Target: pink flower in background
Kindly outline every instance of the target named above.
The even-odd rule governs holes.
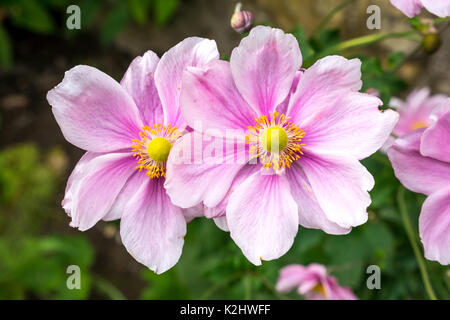
[[[375,152],[386,141],[399,116],[392,110],[381,112],[378,108],[382,103],[379,98],[358,92],[361,87],[361,63],[358,59],[348,60],[339,56],[330,56],[320,60],[307,70],[299,72],[302,60],[297,40],[291,35],[274,28],[258,26],[234,49],[229,62],[216,60],[202,67],[190,67],[184,72],[181,100],[182,114],[188,125],[195,129],[199,123],[204,129],[222,132],[202,144],[203,158],[193,163],[180,163],[175,151],[169,156],[166,189],[173,203],[185,209],[203,202],[206,207],[205,217],[214,218],[221,229],[230,230],[230,235],[251,262],[259,266],[262,260],[276,259],[288,251],[297,233],[299,224],[309,228],[319,228],[330,234],[346,234],[354,227],[367,221],[367,208],[371,200],[368,192],[374,185],[373,177],[359,161]],[[222,163],[210,162],[211,145],[221,140],[226,143],[223,132],[231,129],[242,132],[232,148],[225,148]],[[201,132],[194,131],[178,140],[174,146],[182,150],[190,150],[193,138]],[[258,160],[256,164],[248,162],[249,157]]]
[[[69,178],[62,206],[72,219],[71,226],[83,231],[92,227],[100,220],[115,220],[120,218],[120,232],[123,244],[134,258],[157,273],[161,273],[175,265],[181,255],[186,229],[185,211],[171,203],[163,187],[166,168],[165,163],[173,143],[180,137],[186,126],[180,115],[179,107],[182,73],[186,66],[200,66],[219,57],[215,41],[198,38],[188,38],[171,49],[160,58],[150,51],[132,62],[120,84],[103,72],[89,66],[77,66],[67,72],[62,82],[47,94],[47,98],[52,107],[53,113],[67,141],[87,151],[78,163]]]
[[[413,130],[429,127],[433,121],[433,113],[448,97],[444,95],[430,95],[430,91],[429,88],[421,88],[423,89],[412,91],[404,102],[397,98],[392,98],[390,102],[390,106],[396,108],[399,114],[399,120],[393,131],[396,136],[401,136]]]
[[[276,289],[280,292],[288,292],[296,288],[299,294],[304,295],[306,299],[311,300],[358,300],[350,288],[340,286],[336,278],[327,274],[327,271],[325,266],[318,264],[311,264],[307,266],[297,265],[289,265],[281,269],[279,278],[276,285]]]
[[[417,15],[421,12],[424,7],[430,12],[440,17],[446,17],[450,15],[450,0],[390,0],[392,5],[393,5],[400,10],[406,15],[411,18]]]
[[[427,259],[437,261],[444,265],[450,264],[450,99],[447,99],[435,112],[435,121],[426,129],[419,129],[411,132],[396,140],[394,145],[387,152],[397,177],[405,187],[414,192],[422,193],[428,196],[423,205],[419,220],[419,231]]]
[[[402,136],[411,131],[422,128],[426,128],[432,124],[435,120],[434,112],[436,111],[436,108],[443,104],[448,97],[440,94],[434,95],[430,95],[430,88],[424,88],[412,91],[404,102],[396,97],[391,99],[389,105],[397,110],[399,114],[399,120],[393,131],[393,134],[398,137]],[[385,152],[394,143],[395,139],[392,135],[381,149]]]

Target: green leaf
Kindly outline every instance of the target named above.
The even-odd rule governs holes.
[[[108,13],[105,20],[101,34],[101,41],[103,45],[107,45],[111,43],[117,35],[126,25],[129,21],[130,18],[126,2],[121,2]]]
[[[151,1],[149,0],[129,0],[129,7],[131,14],[136,22],[140,24],[144,24],[148,19],[148,14],[150,7]]]
[[[163,26],[167,24],[173,16],[174,15],[179,4],[179,0],[153,0],[154,4],[154,15],[155,23],[160,26]]]
[[[38,33],[49,34],[55,32],[55,23],[52,17],[43,4],[36,0],[17,0],[17,1],[11,10],[11,15],[12,21],[16,26]]]
[[[4,26],[0,25],[0,66],[5,69],[9,69],[12,65],[13,61],[12,52],[12,45],[9,36],[7,32],[3,27]]]

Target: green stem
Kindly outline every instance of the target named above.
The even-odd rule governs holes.
[[[325,16],[318,26],[319,27],[316,27],[312,33],[312,35],[318,34],[318,33],[324,29],[324,28],[336,13],[343,9],[348,5],[357,0],[347,0],[337,6],[332,10],[329,12],[327,16]]]
[[[397,200],[403,223],[407,233],[409,240],[414,252],[420,270],[424,285],[428,295],[431,300],[435,300],[437,299],[432,287],[423,257],[421,252],[418,247],[414,231],[409,218],[405,201],[404,197],[404,193],[405,189],[402,187],[400,187],[397,194]]]

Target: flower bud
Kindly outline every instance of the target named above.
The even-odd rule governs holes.
[[[427,34],[423,37],[422,44],[423,49],[428,53],[431,54],[435,52],[439,49],[441,42],[438,34],[432,33],[428,33],[430,34]]]
[[[253,16],[251,12],[245,11],[236,11],[232,16],[230,23],[232,28],[238,32],[239,33],[245,33],[249,31],[253,26]]]

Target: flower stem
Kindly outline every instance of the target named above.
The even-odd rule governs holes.
[[[315,35],[321,32],[327,24],[332,18],[333,16],[348,5],[357,0],[347,0],[343,2],[330,11],[315,29],[313,30],[312,35]]]
[[[308,68],[313,62],[319,59],[332,54],[335,54],[341,51],[359,47],[364,46],[378,42],[388,39],[397,38],[408,38],[415,35],[417,32],[413,30],[408,31],[387,33],[382,33],[367,35],[341,42],[322,51],[310,58],[306,64]]]
[[[398,205],[402,218],[403,223],[416,258],[421,274],[424,285],[428,295],[431,300],[435,300],[437,299],[432,287],[423,257],[421,251],[419,250],[413,228],[410,221],[407,211],[407,209],[404,197],[404,193],[405,189],[402,187],[400,187],[397,194],[397,199]]]

